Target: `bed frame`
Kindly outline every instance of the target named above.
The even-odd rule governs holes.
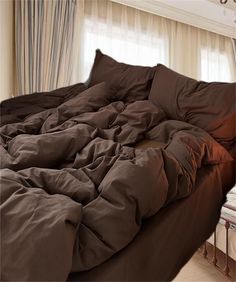
[[[215,267],[222,273],[230,280],[232,281],[236,281],[236,261],[232,259],[229,255],[229,236],[228,238],[229,229],[233,229],[235,232],[236,223],[236,219],[230,218],[229,218],[225,215],[221,214],[221,217],[220,217],[224,224],[225,230],[225,241],[226,251],[225,253],[221,251],[221,250],[217,248],[217,243],[216,230],[214,233],[213,239],[214,243],[213,245],[210,243],[206,241],[200,249],[200,251],[205,259]],[[236,207],[233,206],[228,204],[226,204],[223,206],[234,211],[236,211]]]

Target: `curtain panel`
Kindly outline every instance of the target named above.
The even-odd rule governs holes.
[[[232,38],[233,51],[235,66],[236,64],[236,39],[234,39]]]
[[[149,13],[106,0],[17,0],[15,4],[15,30],[16,54],[17,94],[24,94],[34,92],[51,90],[59,87],[86,80],[89,75],[95,53],[95,49],[99,48],[105,53],[112,56],[117,60],[133,64],[153,66],[158,63],[162,63],[178,72],[196,79],[210,81],[236,81],[236,67],[233,41],[229,38]]]
[[[78,10],[77,0],[26,0],[17,0],[15,3],[15,30],[16,52],[16,61],[17,83],[18,86],[17,93],[20,94],[50,90],[66,85],[70,84],[73,70],[73,62],[75,35],[75,31],[77,24],[77,8]]]
[[[236,67],[231,39],[223,36],[165,18],[116,3],[109,0],[80,0],[80,4],[83,3],[83,16],[78,20],[83,22],[80,37],[80,50],[76,76],[83,80],[87,79],[93,61],[95,49],[99,48],[104,52],[112,56],[117,60],[133,64],[146,65],[154,65],[158,63],[162,63],[179,72],[192,78],[209,81],[236,81]]]

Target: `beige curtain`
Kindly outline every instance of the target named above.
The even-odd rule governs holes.
[[[132,64],[147,65],[154,65],[162,63],[179,72],[194,78],[209,81],[236,81],[236,68],[234,51],[231,39],[165,18],[116,3],[109,0],[17,0],[15,4],[15,23],[16,57],[17,94],[24,94],[39,91],[49,90],[87,79],[94,59],[95,49],[99,48],[106,53],[118,60]]]
[[[17,83],[18,87],[17,94],[24,94],[39,91],[51,90],[62,86],[70,84],[72,79],[73,63],[75,52],[73,44],[75,40],[76,32],[75,28],[79,25],[75,24],[77,20],[78,10],[77,0],[17,0],[15,3],[15,30],[16,52],[16,61]]]
[[[219,35],[200,29],[152,14],[106,0],[87,0],[79,2],[84,3],[83,14],[78,20],[83,23],[80,38],[79,58],[78,62],[77,75],[73,76],[83,80],[87,79],[94,57],[95,48],[99,48],[104,52],[111,55],[117,60],[133,64],[148,65],[154,65],[157,63],[162,63],[181,73],[197,79],[209,81],[236,81],[236,70],[231,39],[223,36]]]
[[[233,39],[232,37],[233,54],[234,54],[234,63],[236,66],[236,39]]]

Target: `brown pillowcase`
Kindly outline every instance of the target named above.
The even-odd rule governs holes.
[[[154,104],[161,106],[168,116],[170,118],[184,121],[197,126],[205,130],[213,136],[218,141],[222,144],[229,145],[236,141],[236,83],[227,83],[213,82],[209,83],[195,80],[177,73],[162,65],[158,65],[156,71],[149,98]]]
[[[88,86],[90,87],[96,84],[104,81],[108,83],[111,89],[114,94],[116,99],[130,102],[133,101],[146,99],[149,95],[156,67],[150,67],[136,66],[120,63],[108,56],[103,54],[100,50],[96,50],[96,54],[93,66],[89,77]]]

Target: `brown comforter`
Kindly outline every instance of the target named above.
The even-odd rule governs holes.
[[[156,214],[162,207],[170,202],[187,196],[193,191],[197,169],[206,164],[214,164],[232,160],[228,152],[203,130],[184,122],[168,119],[162,110],[147,100],[135,101],[131,103],[115,100],[106,83],[100,83],[82,92],[81,85],[65,89],[58,94],[36,94],[6,101],[2,105],[1,156],[1,281],[65,281],[70,272],[90,269],[100,264],[130,243],[140,229],[143,219]],[[161,143],[160,148],[134,149],[133,145],[145,138],[155,140]],[[49,99],[51,103],[45,103],[43,99]]]

